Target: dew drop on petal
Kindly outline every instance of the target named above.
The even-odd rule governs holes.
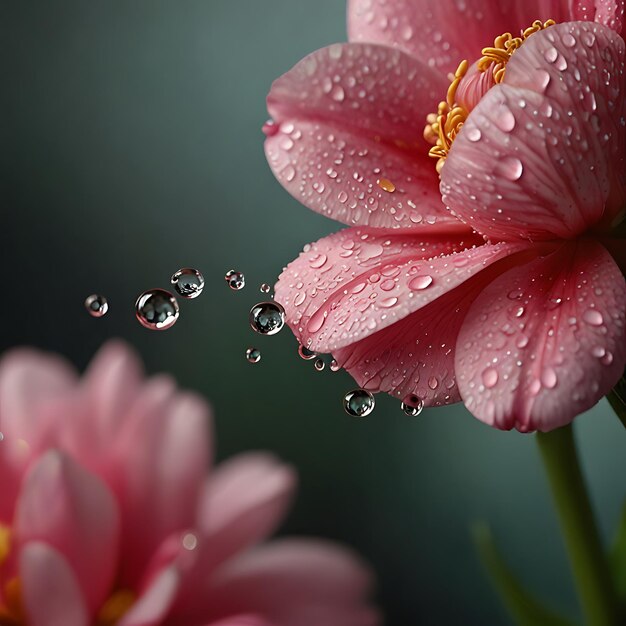
[[[174,296],[170,292],[159,288],[148,290],[139,295],[136,301],[135,308],[137,320],[146,328],[153,330],[166,330],[172,327],[178,319],[179,315],[179,306]]]
[[[349,415],[356,417],[365,417],[372,413],[375,407],[375,399],[372,393],[363,389],[357,389],[346,393],[343,399],[343,404],[345,412]]]
[[[170,281],[180,296],[189,299],[195,298],[202,293],[204,286],[204,280],[203,276],[199,270],[192,268],[182,268],[173,274]]]
[[[108,303],[107,299],[103,296],[98,294],[92,294],[86,298],[84,305],[89,314],[93,317],[98,318],[103,317],[107,313],[108,309]]]
[[[230,269],[226,274],[224,278],[228,285],[232,290],[240,290],[244,288],[245,284],[245,279],[244,274],[238,271]]]
[[[191,551],[195,550],[198,544],[198,540],[197,536],[193,533],[186,533],[182,539],[182,545],[185,550]]]
[[[497,383],[499,378],[497,370],[493,367],[489,367],[482,372],[482,379],[485,387],[489,389],[494,387]]]
[[[592,326],[598,326],[602,325],[603,321],[602,313],[594,309],[587,309],[583,314],[582,319],[588,324]]]
[[[310,360],[316,357],[317,355],[314,351],[310,350],[304,346],[299,344],[298,349],[298,353],[301,358],[305,360]]]
[[[428,275],[419,275],[411,279],[408,284],[409,288],[413,290],[422,290],[428,288],[433,282],[432,276]]]
[[[394,183],[389,180],[385,178],[381,178],[377,180],[377,182],[378,186],[383,190],[389,193],[393,193],[396,189],[396,187]]]
[[[285,320],[285,312],[283,307],[279,303],[271,301],[258,303],[251,308],[249,315],[249,322],[252,329],[256,332],[263,335],[273,335],[279,332],[283,328]]]
[[[472,127],[466,131],[466,134],[469,141],[473,142],[477,142],[481,139],[482,135],[480,129],[477,127]]]
[[[405,397],[401,404],[401,408],[404,413],[409,416],[418,416],[422,411],[424,407],[424,403],[423,399],[413,394]]]
[[[503,177],[511,181],[515,181],[521,178],[523,171],[523,163],[516,157],[505,157],[497,162],[494,171],[497,176]]]
[[[320,371],[324,370],[325,366],[325,361],[321,358],[317,358],[314,363],[314,367],[316,371]]]
[[[557,383],[557,375],[555,371],[552,367],[546,367],[543,371],[541,375],[541,383],[545,388],[551,389],[555,387]]]
[[[258,363],[261,359],[261,353],[259,349],[254,347],[249,347],[246,351],[246,358],[249,363]]]

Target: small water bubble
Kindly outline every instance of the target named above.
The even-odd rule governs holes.
[[[260,287],[260,292],[266,294],[270,292],[271,291],[271,287],[270,285],[266,283],[262,283]]]
[[[240,290],[244,288],[245,284],[245,278],[244,274],[238,271],[230,269],[226,274],[224,278],[228,285],[232,290]]]
[[[584,312],[582,317],[584,321],[588,324],[592,326],[599,326],[603,324],[603,318],[602,314],[598,311],[594,309],[589,309]]]
[[[372,393],[363,389],[356,389],[345,394],[343,401],[344,410],[349,415],[356,417],[365,417],[372,413],[375,407],[375,399]]]
[[[497,384],[499,376],[497,370],[492,367],[483,370],[482,376],[483,382],[486,388],[493,388]]]
[[[473,142],[477,142],[481,139],[482,135],[480,129],[477,127],[472,127],[466,131],[467,137],[469,141]]]
[[[182,268],[173,274],[170,281],[180,296],[189,299],[195,298],[201,294],[204,287],[204,280],[203,276],[199,270],[192,268]]]
[[[320,371],[324,370],[325,366],[325,361],[321,358],[317,358],[314,363],[314,367],[316,371]]]
[[[336,372],[340,370],[340,366],[339,365],[335,359],[332,359],[330,363],[329,368],[332,372]]]
[[[103,316],[107,313],[108,309],[108,303],[107,299],[103,296],[98,294],[92,294],[86,298],[84,305],[88,312],[92,317],[99,318]]]
[[[184,549],[191,551],[196,549],[198,542],[197,536],[193,533],[186,533],[182,539],[182,545]]]
[[[249,363],[258,363],[261,359],[261,353],[259,349],[255,347],[249,347],[246,351],[246,358]]]
[[[135,307],[137,320],[146,328],[153,330],[167,330],[175,324],[179,316],[179,306],[174,296],[167,290],[157,288],[148,290],[139,295],[136,301]]]
[[[265,335],[273,335],[279,332],[283,328],[285,320],[285,313],[284,309],[279,303],[267,301],[256,304],[250,309],[249,318],[250,325],[255,332]]]
[[[424,407],[424,403],[423,399],[413,394],[408,395],[410,396],[405,397],[401,404],[401,409],[406,415],[414,417],[419,415],[422,411]]]
[[[298,353],[301,358],[305,360],[310,360],[316,357],[317,355],[314,351],[310,350],[304,346],[303,345],[299,345],[298,349]]]
[[[418,275],[411,279],[408,285],[411,290],[422,290],[428,288],[433,282],[433,277],[429,275]]]

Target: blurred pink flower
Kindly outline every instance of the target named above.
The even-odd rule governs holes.
[[[276,299],[285,306],[288,322],[299,341],[311,350],[330,353],[365,389],[388,392],[408,402],[442,405],[463,400],[474,416],[498,428],[526,431],[556,429],[596,403],[620,379],[626,360],[625,314],[626,288],[617,260],[626,267],[626,251],[611,242],[611,228],[623,218],[625,205],[624,42],[620,36],[624,3],[608,1],[566,3],[542,0],[506,3],[477,0],[353,0],[347,9],[351,43],[331,45],[308,56],[272,84],[267,106],[273,120],[266,125],[266,156],[277,178],[296,198],[315,211],[354,226],[309,245],[284,271],[276,286]],[[495,65],[480,73],[475,65],[456,68],[463,58],[475,63],[496,35],[530,26],[536,18],[563,21],[586,18],[597,22],[566,22],[532,33],[509,58],[503,82],[496,84]],[[456,69],[458,75],[446,113],[456,105],[463,114],[446,139],[438,169],[428,154],[438,136],[431,124]]]
[[[273,531],[284,515],[295,487],[294,471],[265,453],[244,454],[225,462],[208,474],[211,458],[210,416],[206,402],[195,394],[178,391],[172,379],[161,374],[145,381],[136,355],[120,343],[110,343],[101,350],[81,380],[62,359],[21,348],[10,353],[0,362],[0,471],[3,478],[0,494],[0,624],[41,626],[149,626],[157,623],[178,626],[368,626],[379,623],[375,612],[364,603],[371,576],[351,552],[320,540],[282,539],[263,546],[255,546]]]

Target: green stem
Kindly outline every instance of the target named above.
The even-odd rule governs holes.
[[[547,433],[538,433],[537,440],[550,485],[569,557],[575,583],[587,626],[618,626],[617,602],[609,567],[595,521],[585,483],[580,467],[572,427],[570,425]]]

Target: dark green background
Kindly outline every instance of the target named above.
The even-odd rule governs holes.
[[[204,392],[215,408],[220,458],[245,449],[267,448],[298,466],[301,491],[284,531],[326,536],[355,546],[375,567],[380,578],[378,599],[390,626],[500,625],[508,622],[477,561],[468,537],[468,525],[477,518],[490,520],[511,561],[533,590],[573,613],[576,609],[565,558],[532,436],[498,432],[478,423],[462,407],[426,411],[418,419],[406,417],[392,399],[380,397],[376,412],[366,420],[349,419],[342,411],[339,398],[353,385],[345,373],[318,372],[295,356],[296,343],[287,330],[274,338],[254,338],[247,325],[247,310],[259,297],[258,284],[271,281],[304,244],[340,227],[298,205],[274,180],[263,155],[261,126],[266,118],[264,99],[272,80],[313,49],[346,38],[343,0],[68,1],[6,2],[2,6],[2,224],[0,234],[3,274],[1,348],[26,343],[64,353],[82,368],[104,339],[120,335],[139,349],[150,372],[168,370],[185,386]],[[624,490],[626,436],[604,403],[578,421],[578,433],[602,526],[607,537],[615,524]],[[201,268],[208,283],[201,298],[182,304],[181,320],[164,334],[146,331],[133,320],[133,303],[140,290],[167,285],[171,273],[185,264]],[[82,306],[85,296],[100,291],[110,299],[110,313],[100,321],[89,318]],[[245,272],[248,285],[241,293],[229,292],[222,278],[231,266]],[[259,365],[247,364],[243,351],[253,343],[264,353]]]

